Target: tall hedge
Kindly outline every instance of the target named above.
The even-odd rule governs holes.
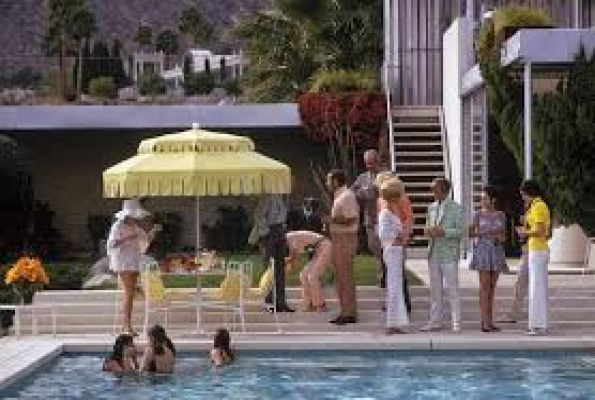
[[[578,223],[591,236],[595,236],[595,55],[588,56],[582,47],[576,57],[575,62],[564,74],[555,91],[538,96],[535,103],[535,150],[543,161],[535,166],[536,176],[546,189],[548,199],[552,204],[558,222],[565,224]]]

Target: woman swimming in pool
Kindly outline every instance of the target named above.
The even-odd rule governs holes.
[[[146,372],[169,373],[173,373],[175,364],[176,349],[171,340],[167,335],[163,327],[156,325],[149,330],[149,342],[144,352],[141,371]]]
[[[214,339],[214,344],[210,354],[211,360],[215,366],[219,367],[227,365],[233,362],[235,358],[235,355],[230,345],[231,341],[229,333],[226,329],[222,328],[217,330]]]
[[[104,360],[103,367],[103,371],[117,373],[138,371],[137,351],[133,341],[133,336],[129,334],[120,334],[117,338],[114,344],[112,353]]]

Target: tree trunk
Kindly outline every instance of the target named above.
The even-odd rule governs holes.
[[[83,56],[85,45],[87,38],[83,38],[79,41],[78,58],[78,64],[76,90],[77,95],[77,99],[81,100],[82,90],[82,85],[83,61],[84,57]]]
[[[59,64],[60,95],[62,99],[66,99],[66,83],[65,54],[65,50],[64,35],[61,35],[60,41],[60,45]]]

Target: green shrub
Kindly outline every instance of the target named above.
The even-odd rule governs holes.
[[[239,80],[235,79],[231,80],[229,80],[224,83],[223,87],[228,95],[234,96],[238,96],[242,94],[242,91],[240,85]]]
[[[489,111],[497,124],[502,140],[515,159],[519,168],[523,166],[522,135],[522,111],[523,107],[522,88],[522,82],[513,74],[509,74],[509,67],[501,67],[501,47],[505,37],[506,30],[512,28],[544,26],[550,26],[551,20],[547,14],[541,9],[526,7],[504,7],[499,9],[494,13],[493,18],[485,23],[479,32],[476,45],[478,60],[482,76],[485,79]]]
[[[548,27],[552,25],[552,21],[547,12],[543,9],[526,6],[510,6],[499,8],[495,11],[490,21],[485,24],[479,32],[476,42],[476,46],[479,58],[486,58],[490,52],[497,50],[499,55],[499,50],[509,31],[526,27]]]
[[[192,73],[188,74],[185,78],[184,85],[185,92],[187,95],[206,94],[210,94],[215,87],[215,78],[211,73],[207,72],[201,73]]]
[[[99,77],[91,80],[89,86],[89,92],[91,96],[96,97],[102,99],[113,99],[117,97],[117,88],[115,83],[113,77]]]
[[[41,74],[28,67],[19,70],[10,78],[9,82],[10,86],[15,87],[26,89],[34,89],[39,88],[42,82],[43,78]]]
[[[326,92],[330,93],[353,92],[367,92],[379,90],[380,86],[379,77],[376,72],[363,70],[323,70],[314,74],[311,80],[310,92]]]
[[[50,281],[46,288],[48,290],[69,290],[80,289],[81,287],[87,272],[83,266],[78,264],[46,264],[45,267],[47,273]]]
[[[142,75],[138,78],[137,85],[139,93],[144,96],[151,95],[161,95],[167,93],[167,84],[165,80],[160,76],[154,73],[150,73]]]
[[[564,75],[556,91],[537,96],[535,107],[535,147],[537,158],[535,172],[539,180],[543,185],[557,221],[565,225],[577,223],[585,230],[588,236],[595,236],[595,206],[593,202],[595,195],[595,140],[595,62],[595,56],[588,57],[582,47],[574,63]]]

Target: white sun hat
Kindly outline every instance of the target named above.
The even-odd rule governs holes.
[[[146,217],[150,215],[150,213],[142,208],[138,198],[128,199],[123,201],[122,210],[116,213],[115,216],[118,219],[123,219],[127,217],[137,219],[141,219]]]

